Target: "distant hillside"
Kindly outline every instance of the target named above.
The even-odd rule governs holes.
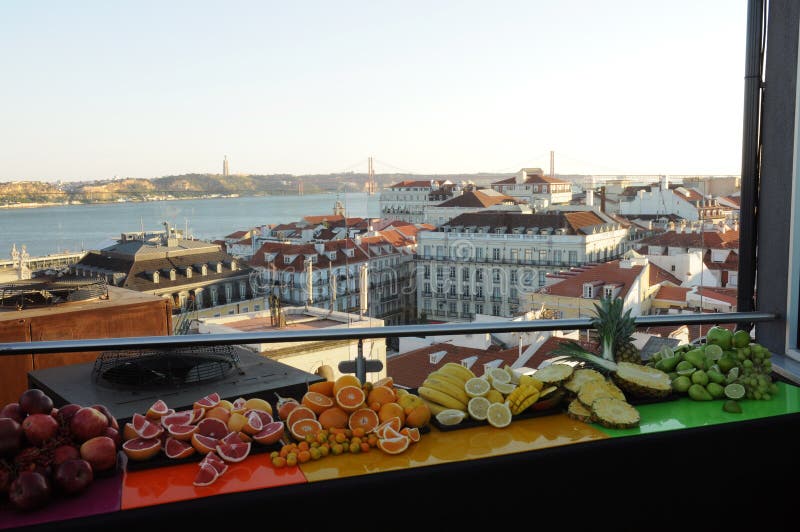
[[[360,192],[366,190],[367,174],[340,173],[336,174],[304,175],[297,176],[286,174],[262,175],[239,175],[223,176],[219,174],[189,174],[148,179],[130,178],[63,183],[59,184],[35,181],[0,182],[0,205],[11,206],[18,204],[41,203],[100,203],[120,201],[142,201],[172,198],[190,198],[237,195],[242,196],[277,195],[288,195],[322,193]],[[408,174],[377,174],[375,178],[379,190],[404,180],[450,179],[455,182],[470,181],[483,186],[513,174],[479,174],[430,175]]]

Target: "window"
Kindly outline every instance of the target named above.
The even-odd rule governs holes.
[[[559,250],[553,250],[553,259],[554,263],[561,263],[562,257],[562,250],[558,249]]]
[[[539,257],[538,259],[540,263],[546,263],[547,261],[548,254],[548,250],[539,250]]]
[[[431,274],[430,265],[424,265],[423,268],[423,278],[426,279],[430,279]]]
[[[539,274],[539,286],[541,287],[545,285],[547,272],[545,271],[540,271]]]
[[[225,287],[225,298],[226,302],[230,303],[232,301],[233,297],[233,288],[231,284],[226,282]]]
[[[501,314],[500,308],[501,308],[499,304],[493,304],[492,307],[492,315],[495,316],[500,316]]]
[[[519,257],[519,250],[516,248],[512,248],[510,251],[510,260],[513,262],[517,262]]]
[[[517,283],[517,270],[513,269],[511,270],[510,271],[510,283],[513,284]]]
[[[524,260],[527,262],[531,262],[533,259],[533,255],[535,250],[530,248],[526,248],[524,254]]]
[[[511,287],[509,291],[509,297],[512,299],[517,299],[518,297],[518,289],[515,287]]]
[[[452,279],[456,279],[456,268],[453,266],[449,268],[449,278]]]
[[[449,295],[454,296],[458,295],[457,294],[456,292],[456,288],[455,284],[451,284],[449,288]]]
[[[450,302],[449,305],[449,312],[453,315],[455,315],[457,312],[457,303],[455,302]]]
[[[470,292],[470,287],[468,284],[464,284],[462,287],[462,294],[466,296],[469,296]]]
[[[470,272],[468,268],[463,268],[462,271],[462,281],[469,281],[470,279]]]
[[[492,270],[492,274],[493,282],[496,283],[500,283],[501,279],[501,271],[499,268],[495,268]]]
[[[586,283],[588,284],[584,284],[583,289],[583,297],[586,298],[593,298],[594,296],[594,289],[593,285]]]
[[[676,267],[674,264],[670,266],[670,270],[671,272],[675,272],[676,271]]]
[[[440,260],[444,258],[444,246],[438,245],[436,247],[436,258]]]
[[[498,248],[493,248],[492,251],[492,256],[493,260],[500,260],[501,256],[501,250]]]
[[[501,294],[500,287],[495,286],[493,289],[492,297],[496,299],[500,299],[501,298]]]
[[[476,296],[481,297],[483,297],[483,286],[481,285],[477,285],[476,288]]]
[[[568,252],[569,258],[569,264],[572,265],[577,265],[578,261],[577,256],[577,251],[570,251]]]
[[[483,314],[483,304],[481,303],[476,303],[475,306],[475,310],[476,314]]]
[[[465,302],[463,303],[462,304],[462,315],[466,316],[470,314],[470,304],[469,302]]]
[[[170,269],[169,273],[169,277],[171,281],[175,281],[176,279],[176,270],[174,269]]]
[[[211,306],[216,306],[219,304],[218,299],[218,287],[214,286],[213,285],[210,289],[211,299]]]
[[[475,249],[476,260],[483,260],[484,256],[484,249],[479,247]]]
[[[476,281],[479,282],[483,282],[483,269],[479,268],[476,271]]]
[[[425,284],[424,282],[423,293],[425,295],[430,295],[431,293],[431,287],[430,283],[426,282]]]
[[[247,295],[246,282],[244,281],[240,281],[239,284],[240,299],[242,300],[246,299]]]

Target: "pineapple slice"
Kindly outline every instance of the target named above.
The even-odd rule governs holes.
[[[592,403],[591,410],[592,421],[608,428],[620,429],[631,428],[638,426],[640,421],[640,415],[638,410],[623,400],[610,397],[602,397],[597,399]]]
[[[627,393],[633,397],[648,398],[664,398],[672,393],[672,387],[669,375],[658,369],[633,363],[625,362],[619,362],[613,376],[615,383]]]
[[[604,376],[596,370],[586,368],[575,370],[571,378],[564,383],[564,388],[565,388],[574,395],[578,395],[577,394],[584,383],[594,380],[605,380]]]
[[[591,411],[584,406],[578,399],[574,399],[568,404],[567,414],[570,418],[587,423],[591,422]]]
[[[552,385],[556,386],[570,378],[574,372],[573,365],[556,363],[538,369],[532,376],[546,386]]]
[[[590,408],[596,400],[600,398],[609,397],[624,401],[626,400],[624,393],[614,384],[605,380],[594,380],[586,382],[581,388],[577,396],[578,400],[588,408]]]

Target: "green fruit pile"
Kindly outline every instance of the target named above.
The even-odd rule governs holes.
[[[767,349],[756,343],[752,343],[749,334],[745,331],[732,332],[722,327],[712,327],[707,336],[707,343],[697,346],[686,344],[673,350],[666,348],[652,356],[646,364],[668,373],[672,381],[673,390],[677,393],[686,394],[693,400],[706,401],[717,399],[728,399],[726,411],[738,411],[728,403],[740,399],[770,400],[777,393],[777,386],[772,380],[771,355]]]

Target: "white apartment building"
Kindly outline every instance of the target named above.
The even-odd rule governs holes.
[[[546,275],[568,268],[617,258],[625,252],[628,244],[628,230],[598,211],[564,212],[532,214],[484,212],[460,215],[434,232],[419,232],[416,265],[418,312],[430,320],[455,321],[469,321],[477,314],[510,317],[527,310],[525,294],[544,286]]]
[[[430,205],[435,205],[461,193],[461,188],[448,180],[406,180],[389,187],[381,192],[379,202],[382,218],[405,221],[412,223],[424,223],[425,209]]]
[[[513,177],[492,183],[491,187],[498,192],[528,203],[536,210],[546,209],[552,205],[569,203],[572,199],[572,184],[568,181],[549,176],[544,176],[542,170],[538,168],[523,168]]]

